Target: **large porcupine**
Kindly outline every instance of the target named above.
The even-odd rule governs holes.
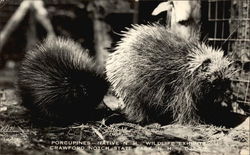
[[[18,80],[17,82],[19,94],[22,100],[22,104],[30,109],[39,116],[43,116],[52,120],[70,121],[83,120],[90,120],[98,115],[95,108],[101,103],[103,98],[107,91],[108,87],[108,83],[105,79],[104,68],[99,65],[89,56],[88,51],[84,49],[77,43],[69,39],[58,37],[58,38],[46,40],[35,48],[27,52],[26,56],[21,64],[18,74]]]
[[[163,26],[155,24],[149,25],[135,25],[125,33],[124,31],[122,40],[118,43],[114,53],[109,56],[106,66],[106,71],[107,77],[116,93],[123,101],[125,105],[124,112],[129,121],[141,123],[156,122],[164,123],[176,122],[184,124],[195,124],[203,122],[221,125],[230,122],[230,117],[226,118],[230,113],[227,109],[220,105],[230,91],[230,81],[228,78],[231,74],[229,70],[230,62],[229,60],[220,49],[214,49],[208,46],[204,43],[200,43],[197,39],[185,39],[172,32]]]

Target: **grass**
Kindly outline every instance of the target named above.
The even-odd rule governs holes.
[[[0,155],[22,154],[33,155],[50,155],[78,154],[82,155],[89,154],[100,154],[115,155],[119,154],[128,155],[136,154],[140,155],[149,154],[181,154],[205,154],[244,155],[248,155],[249,151],[249,128],[245,126],[230,129],[206,125],[192,126],[185,126],[176,124],[163,126],[156,123],[144,126],[125,122],[121,122],[107,125],[105,117],[103,120],[94,122],[72,124],[67,126],[45,126],[34,120],[27,110],[20,105],[13,89],[6,89],[6,99],[0,103]]]

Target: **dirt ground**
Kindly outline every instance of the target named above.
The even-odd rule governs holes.
[[[63,155],[67,154],[78,155],[93,154],[98,155],[102,154],[111,155],[121,154],[126,155],[131,155],[135,154],[140,155],[150,154],[155,155],[163,155],[167,154],[172,155],[184,155],[188,154],[201,155],[249,155],[249,118],[238,127],[229,129],[227,128],[204,125],[194,126],[184,126],[176,124],[172,125],[162,126],[158,124],[152,124],[145,126],[123,122],[111,124],[106,124],[106,118],[100,121],[84,123],[77,123],[64,126],[45,125],[32,118],[29,113],[24,107],[20,106],[13,87],[7,82],[15,80],[1,76],[3,82],[1,83],[6,89],[0,89],[5,94],[1,96],[0,105],[0,155],[58,155]],[[5,75],[13,75],[11,73]]]

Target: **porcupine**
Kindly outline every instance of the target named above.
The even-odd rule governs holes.
[[[230,67],[231,61],[225,56],[223,51],[219,49],[214,49],[204,43],[200,42],[196,39],[185,39],[165,27],[158,24],[150,24],[148,25],[136,25],[124,32],[121,40],[115,48],[115,52],[110,55],[107,60],[106,69],[107,78],[110,82],[117,96],[123,100],[125,107],[123,111],[128,120],[143,124],[151,122],[158,122],[163,124],[172,123],[191,124],[206,123],[218,125],[223,125],[230,122],[230,118],[225,117],[230,115],[228,109],[220,105],[230,91]]]
[[[40,117],[49,119],[50,120],[70,121],[83,120],[90,120],[98,116],[96,109],[95,109],[101,102],[108,89],[108,83],[105,79],[104,70],[93,58],[88,55],[88,50],[84,49],[77,43],[70,39],[59,37],[55,39],[46,39],[43,43],[38,45],[33,49],[27,52],[26,56],[21,64],[18,74],[18,78],[17,82],[18,90],[23,105],[30,109],[32,113],[34,113]]]

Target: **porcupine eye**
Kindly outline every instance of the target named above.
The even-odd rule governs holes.
[[[204,60],[200,67],[200,71],[203,72],[207,72],[209,67],[210,62],[211,64],[211,59],[208,59]]]
[[[203,79],[205,78],[209,78],[210,74],[209,76],[208,71],[211,61],[211,59],[207,59],[205,60],[204,60],[200,66],[195,70],[194,74],[195,74],[199,77]]]

